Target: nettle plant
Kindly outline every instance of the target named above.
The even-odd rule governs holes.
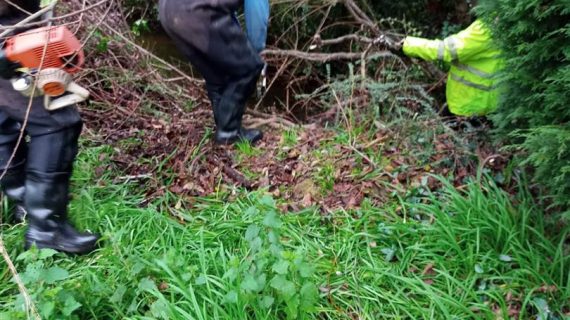
[[[20,274],[21,281],[27,287],[39,314],[44,319],[80,319],[74,313],[82,306],[75,298],[75,289],[81,286],[80,284],[70,280],[70,275],[68,271],[56,265],[54,258],[57,252],[50,249],[45,249],[39,250],[34,247],[30,250],[24,252],[17,257],[16,261],[26,264],[26,270]],[[14,307],[12,312],[7,315],[9,319],[26,319],[26,307],[24,297],[20,294],[14,302]],[[0,319],[2,315],[0,312]]]
[[[253,310],[266,309],[285,313],[288,319],[297,319],[316,310],[315,306],[319,298],[318,287],[311,281],[311,277],[314,273],[314,267],[305,260],[305,252],[301,249],[287,249],[283,244],[280,232],[283,225],[275,206],[274,200],[270,197],[261,198],[261,206],[248,208],[246,215],[255,216],[262,214],[259,208],[263,209],[265,213],[263,220],[259,223],[252,223],[245,232],[245,239],[249,248],[248,255],[243,258],[233,257],[230,263],[231,267],[224,275],[236,288],[228,293],[225,298],[227,303],[246,302]]]

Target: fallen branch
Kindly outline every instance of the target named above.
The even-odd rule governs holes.
[[[370,44],[374,42],[374,39],[367,37],[355,34],[349,34],[351,35],[347,35],[336,38],[322,40],[319,35],[315,37],[315,44],[319,47],[324,46],[328,46],[332,45],[339,44],[350,41],[354,41],[367,44]]]
[[[241,186],[247,189],[249,189],[252,187],[252,183],[240,172],[235,169],[229,165],[225,163],[224,163],[222,167],[223,172],[231,179],[238,183]]]
[[[325,63],[333,61],[353,61],[362,59],[362,52],[346,52],[324,53],[312,53],[296,50],[266,50],[261,54],[268,56],[272,56],[291,57],[314,62],[318,62]],[[378,51],[380,52],[375,52],[368,55],[367,59],[380,58],[391,58],[395,57],[400,58],[390,51]]]

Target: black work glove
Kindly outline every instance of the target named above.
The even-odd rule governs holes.
[[[0,77],[4,78],[5,79],[10,79],[16,75],[16,70],[20,67],[18,64],[8,60],[3,50],[0,50]]]

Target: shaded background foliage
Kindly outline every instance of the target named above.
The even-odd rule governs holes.
[[[523,163],[532,165],[535,169],[535,179],[549,189],[554,205],[560,205],[567,208],[570,204],[570,110],[570,41],[570,3],[566,1],[512,0],[485,0],[480,2],[478,12],[492,27],[494,38],[502,49],[506,64],[502,79],[504,93],[499,110],[491,117],[497,128],[497,138],[510,141],[512,147],[524,150]]]

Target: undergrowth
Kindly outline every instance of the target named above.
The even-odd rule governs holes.
[[[487,180],[468,183],[462,191],[445,182],[442,192],[427,194],[413,204],[395,196],[392,203],[380,209],[366,204],[354,212],[338,211],[326,216],[314,209],[282,214],[278,211],[279,201],[259,192],[248,193],[237,190],[237,199],[229,202],[224,194],[198,199],[194,209],[181,211],[185,218],[182,223],[171,217],[158,201],[143,207],[144,197],[136,184],[115,181],[116,172],[107,172],[97,179],[93,171],[105,160],[98,155],[112,151],[107,147],[83,149],[74,178],[74,197],[70,213],[80,227],[103,233],[103,247],[87,257],[70,257],[47,250],[22,252],[23,226],[2,225],[3,237],[22,277],[44,319],[405,319],[431,318],[462,319],[528,318],[561,319],[570,312],[570,280],[568,248],[564,241],[568,236],[568,229],[549,229],[541,212],[533,204],[522,182],[517,196],[511,196]],[[22,299],[6,267],[1,265],[0,319],[26,319]]]

